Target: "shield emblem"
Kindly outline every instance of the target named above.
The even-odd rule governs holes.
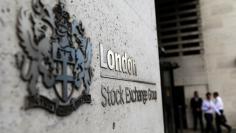
[[[17,18],[17,33],[19,40],[19,44],[23,51],[17,54],[16,59],[17,66],[20,71],[22,80],[28,83],[27,87],[29,94],[27,97],[26,108],[41,108],[46,110],[51,113],[54,113],[59,116],[67,116],[77,109],[83,104],[87,103],[91,103],[91,96],[89,93],[92,74],[91,64],[92,56],[92,52],[90,40],[85,34],[82,22],[78,22],[74,19],[71,21],[70,13],[65,10],[65,4],[59,0],[57,4],[53,7],[44,5],[44,3],[40,0],[32,0],[32,9],[30,10],[21,8],[21,9]],[[44,87],[42,89],[54,89],[57,98],[46,95],[41,95],[40,91],[41,89],[37,87],[39,80]],[[83,82],[83,93],[79,92],[80,87]]]
[[[70,99],[73,94],[74,88],[75,86],[73,85],[75,81],[75,77],[73,73],[73,71],[75,67],[75,49],[74,49],[70,47],[62,48],[58,46],[54,46],[53,49],[53,58],[55,63],[56,63],[57,70],[56,79],[55,77],[56,82],[54,86],[54,89],[58,97],[62,102],[67,103]]]

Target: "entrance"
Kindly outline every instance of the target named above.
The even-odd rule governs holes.
[[[184,87],[182,86],[176,86],[175,88],[174,86],[173,93],[173,100],[174,108],[175,116],[175,120],[176,128],[179,129],[184,129],[188,128],[187,124],[186,113],[186,109],[185,96]]]
[[[181,129],[185,129],[189,126],[187,126],[186,112],[185,95],[184,88],[183,86],[174,86],[173,71],[174,69],[178,67],[178,66],[179,65],[168,62],[161,62],[160,65],[162,92],[163,112],[164,119],[165,133],[178,133]]]
[[[176,131],[175,124],[175,118],[174,113],[175,115],[173,101],[172,91],[174,86],[173,79],[173,68],[174,70],[173,64],[172,64],[168,62],[162,62],[160,63],[161,75],[161,83],[162,93],[163,111],[164,123],[165,133],[174,133]]]

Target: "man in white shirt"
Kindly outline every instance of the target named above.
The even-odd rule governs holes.
[[[203,102],[202,107],[202,111],[204,112],[204,116],[206,121],[206,126],[205,133],[210,133],[208,132],[214,133],[215,131],[214,132],[213,121],[213,115],[215,112],[220,115],[219,109],[218,111],[215,106],[215,105],[211,99],[211,93],[209,92],[207,93],[206,94],[206,98]]]
[[[215,118],[216,122],[215,120],[216,124],[216,129],[217,133],[221,133],[222,132],[221,127],[221,125],[228,129],[228,132],[230,133],[231,131],[231,126],[230,126],[226,123],[226,119],[223,113],[224,112],[223,109],[224,107],[223,102],[221,98],[218,93],[219,92],[214,92],[213,95],[215,100],[214,101],[215,106],[218,111],[219,109],[220,114],[221,112],[220,116],[217,112],[216,115],[216,120]]]

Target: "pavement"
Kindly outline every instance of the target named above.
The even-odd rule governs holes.
[[[183,133],[202,133],[199,131],[194,131],[190,129],[186,129],[188,130],[184,130]],[[236,129],[232,129],[232,132],[230,133],[236,133]],[[222,133],[227,133],[227,131],[225,130],[223,130]]]

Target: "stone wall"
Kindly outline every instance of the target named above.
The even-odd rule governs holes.
[[[218,91],[224,102],[225,112],[228,119],[228,123],[235,127],[236,127],[236,121],[235,110],[236,100],[235,96],[236,92],[235,88],[236,84],[236,66],[235,62],[236,56],[236,52],[235,54],[236,48],[235,44],[236,42],[236,34],[235,30],[236,24],[235,25],[236,15],[236,1],[232,0],[225,1],[217,0],[213,1],[209,0],[200,0],[201,7],[202,25],[204,45],[205,54],[205,62],[206,66],[209,89],[211,92]]]
[[[72,18],[82,21],[85,29],[85,35],[90,37],[92,43],[93,51],[92,68],[93,66],[93,76],[90,94],[92,97],[92,103],[83,105],[77,110],[67,117],[59,117],[54,114],[51,114],[41,109],[34,109],[24,110],[25,98],[28,94],[27,89],[27,83],[21,80],[19,71],[16,66],[15,54],[22,51],[16,33],[17,15],[21,7],[31,8],[31,0],[2,0],[0,7],[0,75],[0,129],[1,133],[66,133],[84,132],[91,133],[128,133],[132,132],[137,133],[163,133],[164,128],[163,123],[161,93],[160,86],[159,65],[157,45],[156,23],[155,18],[155,8],[153,0],[94,0],[66,0],[66,7]],[[104,99],[101,94],[101,85],[108,86],[111,88],[127,87],[147,90],[150,88],[157,91],[157,99],[143,103],[142,102],[130,103],[114,106],[103,107],[101,103]],[[103,44],[104,50],[112,50],[121,54],[125,52],[136,60],[137,76],[129,75],[100,68],[100,61],[99,44]],[[130,82],[118,80],[101,78],[103,73],[109,74],[114,76],[154,82],[154,85],[136,82]],[[43,0],[43,3],[53,6],[56,2],[53,0]],[[38,89],[44,93],[48,93],[39,82]]]

